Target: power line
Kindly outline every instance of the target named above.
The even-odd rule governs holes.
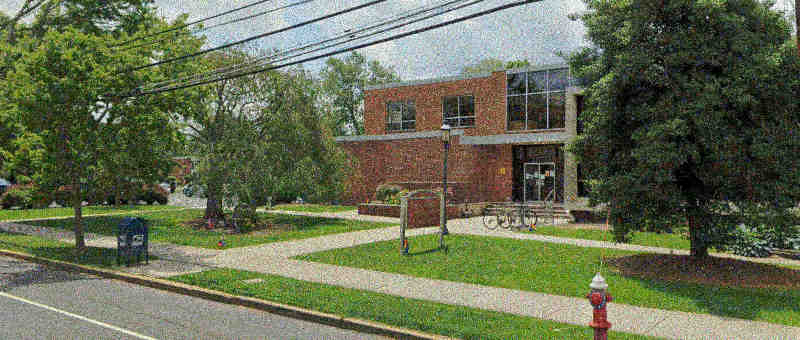
[[[399,18],[387,18],[365,27],[352,31],[349,29],[342,34],[338,36],[284,51],[277,52],[270,55],[253,60],[230,66],[222,67],[205,73],[188,76],[173,80],[164,81],[150,85],[152,87],[162,87],[166,84],[207,77],[206,76],[223,73],[230,73],[234,71],[241,71],[261,66],[265,66],[265,61],[274,59],[280,56],[284,56],[295,51],[303,51],[316,46],[349,37],[350,39],[296,54],[279,59],[278,61],[288,60],[300,56],[369,37],[402,27],[440,15],[485,1],[487,0],[475,0],[469,3],[449,8],[445,8],[466,0],[452,0],[433,6],[422,6],[412,10],[401,13]],[[435,10],[440,10],[439,12],[401,24],[392,27],[356,37],[356,34],[361,33],[402,20],[408,19]]]
[[[187,23],[168,29],[164,30],[140,37],[129,40],[115,45],[111,45],[110,47],[117,47],[125,45],[129,43],[137,41],[161,34],[168,33],[174,31],[193,25],[213,19],[222,16],[242,10],[264,3],[268,2],[273,0],[261,0],[253,3],[217,14],[210,17],[205,18],[197,20]]]
[[[254,40],[304,26],[320,21],[351,12],[363,8],[375,5],[386,1],[388,0],[374,0],[367,3],[353,7],[297,24],[261,34],[235,42],[213,48],[182,56],[137,67],[120,72],[118,73],[125,73],[173,62],[182,60],[194,57],[222,49],[238,45]]]
[[[279,65],[271,66],[260,69],[238,73],[215,79],[200,81],[183,85],[147,91],[136,91],[126,96],[140,96],[178,90],[216,82],[228,80],[290,66],[331,56],[374,45],[402,38],[410,35],[417,34],[427,31],[450,25],[474,18],[490,14],[499,11],[530,3],[542,1],[543,0],[526,0],[512,3],[490,9],[441,23],[388,37],[374,41],[307,58]]]
[[[315,0],[305,0],[289,4],[268,10],[244,17],[231,20],[188,32],[181,32],[171,37],[163,38],[159,40],[147,42],[140,44],[123,48],[122,51],[156,44],[167,40],[174,39],[182,35],[197,34],[218,27],[251,19],[285,9],[314,1]]]

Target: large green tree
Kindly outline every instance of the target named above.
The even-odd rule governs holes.
[[[259,205],[263,205],[270,196],[277,198],[287,192],[324,200],[339,191],[343,155],[333,143],[325,118],[320,112],[317,87],[305,71],[297,70],[284,72],[273,71],[217,82],[203,88],[205,96],[201,101],[205,109],[186,116],[185,123],[190,132],[188,140],[194,154],[199,161],[193,175],[197,184],[203,186],[208,197],[205,218],[219,221],[224,217],[223,205],[230,207],[243,207],[251,212]],[[209,55],[206,59],[209,68],[242,62],[253,58],[244,52],[233,51]]]
[[[360,135],[364,133],[363,101],[364,97],[364,90],[366,86],[400,81],[399,77],[391,67],[387,67],[374,60],[368,61],[364,55],[357,52],[354,52],[343,59],[333,57],[328,59],[321,73],[323,92],[328,104],[333,123],[334,135]]]
[[[152,48],[147,49],[113,50],[108,46],[120,41],[109,34],[84,33],[81,28],[68,26],[58,30],[50,30],[40,39],[34,36],[19,37],[18,47],[21,56],[14,64],[14,68],[6,74],[3,87],[6,112],[13,112],[26,130],[41,137],[44,151],[43,160],[47,169],[48,183],[68,184],[71,192],[70,203],[75,211],[76,248],[80,251],[85,250],[81,212],[82,200],[86,198],[82,182],[91,185],[98,172],[117,171],[125,175],[127,170],[136,169],[135,176],[141,180],[152,180],[162,173],[157,170],[163,167],[165,155],[157,150],[164,147],[164,141],[175,140],[175,131],[170,123],[171,116],[181,104],[181,93],[138,99],[125,98],[115,95],[126,93],[144,83],[162,80],[177,71],[172,68],[149,69],[138,72],[120,72],[126,68],[147,63],[156,50],[169,55],[183,51]],[[193,38],[186,38],[180,49],[198,48],[202,43]],[[190,102],[184,107],[191,108]]]
[[[800,133],[800,110],[797,99],[800,95],[800,62],[794,47],[787,43],[791,27],[780,14],[770,10],[770,4],[752,0],[688,1],[678,0],[641,0],[619,1],[584,0],[590,11],[582,16],[593,46],[574,54],[570,62],[577,75],[588,81],[586,110],[581,117],[586,131],[569,148],[588,171],[587,177],[592,184],[591,202],[608,204],[617,239],[624,239],[628,232],[654,222],[664,227],[688,221],[692,256],[699,258],[707,256],[709,247],[724,244],[726,237],[736,224],[754,218],[763,220],[769,216],[783,216],[800,201]]]

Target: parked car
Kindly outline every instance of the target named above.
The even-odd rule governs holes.
[[[187,197],[192,197],[195,195],[200,198],[207,198],[206,192],[202,186],[194,184],[187,184],[183,189],[183,194]]]

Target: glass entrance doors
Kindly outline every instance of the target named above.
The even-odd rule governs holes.
[[[525,202],[534,201],[555,200],[555,197],[548,197],[548,194],[554,195],[556,172],[555,163],[524,163],[524,189],[523,198]]]

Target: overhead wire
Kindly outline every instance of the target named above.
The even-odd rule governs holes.
[[[173,36],[153,41],[146,42],[141,44],[130,46],[120,49],[121,51],[153,45],[185,35],[192,35],[200,33],[219,27],[251,19],[268,14],[270,14],[285,9],[297,6],[314,1],[315,0],[304,0],[275,8],[274,8],[254,14],[205,27],[187,32],[180,32]]]
[[[426,6],[421,6],[421,7],[400,13],[401,18],[386,18],[375,21],[371,26],[354,31],[350,29],[346,30],[340,35],[333,38],[324,39],[324,40],[304,45],[298,44],[286,50],[281,51],[277,51],[270,55],[257,58],[257,59],[233,65],[218,68],[201,74],[197,74],[188,76],[173,80],[166,81],[150,85],[150,87],[162,85],[166,83],[173,83],[197,78],[211,74],[226,72],[249,65],[255,65],[258,63],[268,59],[272,59],[277,56],[287,54],[295,51],[307,49],[316,45],[344,38],[372,28],[387,24],[387,21],[391,19],[398,20],[405,19],[407,14],[417,11],[417,13],[411,15],[418,15],[419,11],[419,8],[423,8]],[[464,0],[457,0],[451,2],[466,1]]]
[[[125,41],[118,44],[112,45],[109,47],[117,47],[129,44],[129,43],[145,39],[162,34],[171,32],[193,25],[213,19],[229,14],[242,10],[265,3],[274,0],[261,0],[250,4],[229,10],[212,16],[197,20],[174,27],[150,34]]]
[[[440,23],[406,32],[369,42],[306,58],[291,62],[243,72],[239,72],[232,74],[202,81],[198,81],[182,85],[146,91],[136,91],[132,93],[126,94],[126,96],[140,96],[172,91],[233,79],[258,73],[295,65],[302,63],[335,55],[394,40],[461,22],[503,10],[535,2],[543,1],[541,0],[525,0],[511,3],[461,17]]]
[[[254,36],[245,39],[204,50],[194,53],[160,61],[118,72],[118,74],[131,72],[143,69],[190,58],[238,45],[251,41],[290,30],[298,28],[317,22],[354,11],[381,3],[382,3],[388,0],[372,0],[372,1],[319,17],[296,24]]]
[[[218,74],[266,66],[265,62],[275,62],[275,58],[287,55],[292,52],[308,50],[297,54],[278,59],[277,61],[283,61],[329,48],[383,33],[440,15],[485,1],[487,0],[474,0],[469,3],[450,8],[445,8],[447,7],[467,0],[450,0],[434,6],[422,6],[412,10],[401,13],[399,18],[386,18],[362,28],[353,31],[348,29],[343,34],[317,42],[281,51],[276,52],[270,55],[234,65],[220,68],[200,74],[192,75],[174,80],[170,80],[150,85],[149,87],[159,87],[169,83],[177,83]],[[435,10],[439,10],[439,12],[382,30],[377,31],[361,36],[355,35],[399,21],[415,17]],[[350,37],[350,39],[333,44],[309,50],[309,48],[345,38]]]

